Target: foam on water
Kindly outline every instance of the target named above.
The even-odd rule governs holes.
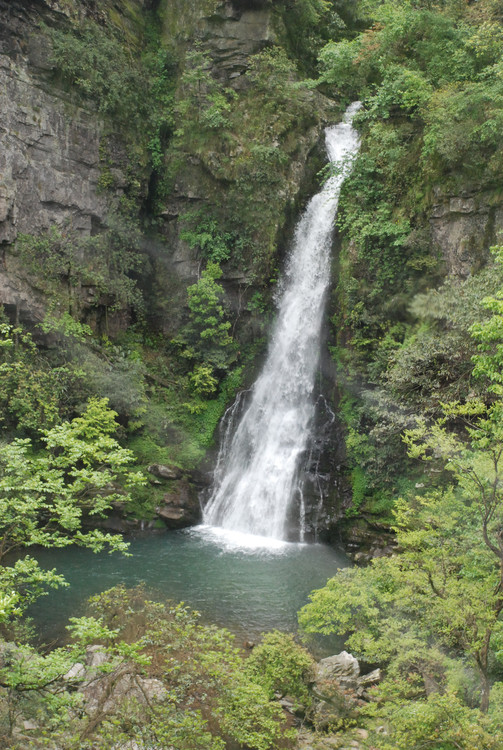
[[[252,553],[263,552],[278,554],[286,553],[288,548],[294,546],[305,546],[298,543],[292,543],[274,538],[237,531],[225,528],[206,525],[204,524],[193,528],[188,531],[191,535],[197,535],[205,539],[206,542],[213,542],[223,548],[233,551],[240,551]]]

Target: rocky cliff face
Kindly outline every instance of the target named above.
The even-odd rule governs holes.
[[[21,319],[39,322],[44,315],[44,301],[8,250],[20,234],[39,235],[53,226],[67,226],[78,235],[88,236],[100,231],[106,219],[112,198],[120,195],[126,184],[124,172],[128,162],[120,129],[100,115],[92,101],[77,104],[72,93],[58,86],[50,58],[50,45],[43,28],[43,23],[64,27],[69,22],[86,19],[102,25],[120,26],[122,33],[140,43],[141,15],[152,3],[140,1],[98,4],[92,0],[82,3],[35,0],[28,3],[1,1],[0,5],[0,98],[2,150],[0,154],[0,245],[3,251],[0,278],[0,300],[10,308],[17,307]],[[249,58],[274,40],[271,5],[266,2],[216,2],[196,3],[180,0],[176,3],[160,3],[159,13],[163,20],[162,38],[181,55],[189,42],[200,41],[212,60],[213,74],[235,88],[242,87]],[[187,154],[177,173],[171,192],[163,200],[160,210],[166,247],[162,251],[162,262],[157,265],[158,286],[173,286],[170,276],[174,273],[188,282],[197,279],[200,269],[199,252],[180,239],[179,216],[196,207],[215,202],[215,196],[226,192],[228,185],[210,166],[215,153]],[[298,138],[275,231],[277,237],[302,184],[307,156],[320,136],[320,122]],[[235,287],[245,281],[245,272],[235,268],[227,271],[230,299],[234,301],[240,296]],[[104,190],[100,181],[103,171],[103,155],[105,148],[113,179],[113,190]],[[146,181],[137,206],[138,212],[143,211],[143,201],[146,197]]]
[[[444,260],[448,275],[463,278],[476,271],[487,262],[487,249],[497,242],[503,230],[503,203],[499,195],[485,191],[468,191],[460,195],[444,195],[438,190],[430,216],[431,235],[434,247]]]
[[[243,83],[241,78],[248,66],[249,58],[265,46],[276,41],[277,37],[274,27],[272,5],[268,0],[227,0],[223,2],[212,0],[197,3],[178,0],[178,2],[168,3],[165,8],[163,25],[164,35],[182,45],[193,39],[201,41],[211,53],[216,75],[236,87]]]
[[[232,219],[234,236],[238,237],[242,226],[239,216],[253,203],[254,215],[246,220],[256,250],[267,254],[266,284],[281,254],[284,241],[315,170],[323,163],[323,148],[314,161],[314,170],[306,165],[321,136],[324,118],[336,116],[322,97],[306,90],[299,97],[299,113],[281,111],[282,103],[264,115],[247,74],[252,57],[274,45],[279,21],[270,2],[217,2],[118,0],[74,2],[69,0],[0,1],[0,301],[11,321],[26,324],[43,347],[54,346],[37,328],[53,305],[40,267],[36,273],[17,248],[20,237],[48,237],[53,228],[75,245],[76,260],[93,269],[93,258],[86,258],[86,239],[98,237],[107,228],[112,208],[123,196],[128,202],[128,209],[145,227],[156,221],[157,235],[145,229],[139,245],[149,261],[147,272],[136,277],[144,292],[149,323],[154,334],[163,333],[171,340],[186,319],[186,287],[197,280],[204,263],[200,249],[180,237],[184,215],[194,209]],[[49,28],[72,34],[85,24],[123,41],[130,57],[141,51],[147,19],[157,25],[160,49],[169,51],[177,62],[175,76],[182,77],[186,66],[186,55],[197,43],[209,61],[210,73],[229,99],[240,108],[223,136],[210,130],[208,140],[196,148],[188,141],[172,150],[169,136],[163,143],[162,166],[154,176],[145,144],[133,143],[124,123],[100,109],[98,100],[70,86],[53,61]],[[236,334],[247,343],[264,334],[263,309],[250,314],[247,304],[257,289],[265,291],[245,247],[238,258],[222,264],[224,286]],[[80,280],[71,293],[80,297],[75,309],[80,319],[102,334],[96,309],[99,292]],[[107,309],[106,333],[110,336],[127,328],[131,318],[126,304],[111,303]],[[162,420],[162,444],[181,442],[180,433],[166,419]],[[188,486],[186,476],[173,481],[172,496],[175,507]],[[172,375],[154,374],[148,382],[165,389],[173,383]],[[89,366],[103,373],[111,370],[109,361],[99,364],[100,353]],[[63,271],[50,283],[71,286]],[[176,103],[185,95],[179,80],[173,91]],[[122,390],[111,375],[110,392]],[[249,191],[250,198],[240,196],[242,182]],[[127,422],[131,410],[124,406]],[[157,187],[166,177],[162,192]],[[291,71],[285,81],[293,80]]]
[[[43,319],[46,308],[44,297],[32,279],[27,279],[26,270],[9,249],[21,234],[41,235],[52,226],[69,228],[76,236],[88,236],[97,232],[105,222],[111,199],[99,187],[101,171],[100,146],[104,137],[105,123],[91,103],[86,108],[77,105],[71,95],[53,82],[53,66],[50,60],[48,39],[42,28],[45,23],[58,24],[64,22],[71,12],[91,16],[97,12],[94,2],[84,3],[74,7],[69,3],[33,1],[28,3],[0,2],[0,117],[1,139],[0,162],[0,246],[2,250],[0,273],[0,300],[8,310],[16,309],[18,318],[33,325]],[[120,166],[115,166],[117,193],[121,192],[124,179]],[[120,135],[115,140],[116,151],[123,151]]]

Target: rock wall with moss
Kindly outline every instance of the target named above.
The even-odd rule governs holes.
[[[39,440],[41,431],[77,414],[91,395],[105,396],[119,417],[123,439],[135,452],[141,465],[169,466],[170,480],[153,468],[150,486],[139,492],[130,520],[178,516],[180,524],[193,519],[197,492],[207,480],[218,421],[238,388],[250,380],[265,346],[272,310],[272,296],[290,231],[325,159],[320,139],[324,124],[339,119],[341,106],[319,92],[306,75],[313,73],[314,51],[330,38],[327,19],[344,35],[355,21],[350,9],[344,19],[319,2],[189,2],[35,0],[0,3],[1,101],[2,150],[0,158],[0,301],[3,306],[4,341],[18,342],[3,363],[3,436],[27,436]],[[299,32],[311,35],[311,44],[299,44]]]
[[[352,175],[345,184],[338,220],[341,244],[331,314],[331,338],[347,452],[343,473],[351,482],[353,499],[348,518],[354,536],[355,515],[372,524],[383,521],[399,494],[434,485],[438,478],[407,457],[402,434],[420,418],[429,420],[439,415],[442,402],[475,397],[488,400],[487,383],[473,377],[473,355],[478,351],[470,327],[489,314],[481,300],[501,286],[501,272],[489,249],[501,242],[503,227],[501,164],[502,90],[501,86],[502,18],[500,5],[489,0],[468,4],[451,0],[441,3],[370,3],[367,29],[352,39],[327,44],[320,53],[320,78],[327,94],[344,99],[361,99],[364,105],[357,119],[363,143]]]

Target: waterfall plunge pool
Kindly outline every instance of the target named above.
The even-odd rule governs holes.
[[[347,109],[342,122],[326,130],[326,143],[330,162],[343,164],[341,172],[331,177],[309,203],[298,223],[284,277],[278,316],[263,371],[253,386],[252,398],[237,427],[227,424],[214,476],[214,489],[203,518],[212,526],[160,536],[134,539],[131,544],[131,557],[99,555],[76,549],[40,552],[38,557],[43,567],[55,567],[65,575],[71,586],[46,597],[31,611],[45,637],[55,636],[70,615],[75,614],[89,596],[121,582],[130,587],[143,581],[157,596],[183,602],[201,612],[204,621],[222,625],[251,641],[262,632],[275,628],[294,631],[297,625],[296,612],[307,602],[309,592],[324,585],[337,569],[348,564],[343,554],[321,545],[302,545],[238,534],[239,529],[284,540],[290,505],[298,483],[298,457],[306,450],[314,417],[313,387],[319,354],[325,298],[330,278],[332,233],[340,189],[359,147],[359,136],[350,123],[360,104],[356,101]]]
[[[131,556],[94,552],[75,547],[58,550],[38,550],[36,556],[43,568],[54,568],[65,576],[71,586],[52,591],[29,609],[42,638],[47,642],[59,638],[69,617],[83,614],[88,597],[121,583],[128,587],[144,582],[155,599],[181,601],[201,613],[203,622],[226,627],[243,640],[255,640],[261,633],[275,628],[294,632],[297,628],[297,612],[308,600],[310,591],[321,586],[341,568],[349,566],[349,562],[343,552],[321,544],[295,544],[259,538],[202,526],[187,530],[156,535],[144,535],[129,539]],[[321,650],[327,652],[340,645],[333,641],[318,644]]]

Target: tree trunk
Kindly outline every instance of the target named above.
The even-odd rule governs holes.
[[[489,707],[490,691],[490,685],[488,676],[486,672],[481,671],[481,688],[480,711],[483,713],[487,713]]]

